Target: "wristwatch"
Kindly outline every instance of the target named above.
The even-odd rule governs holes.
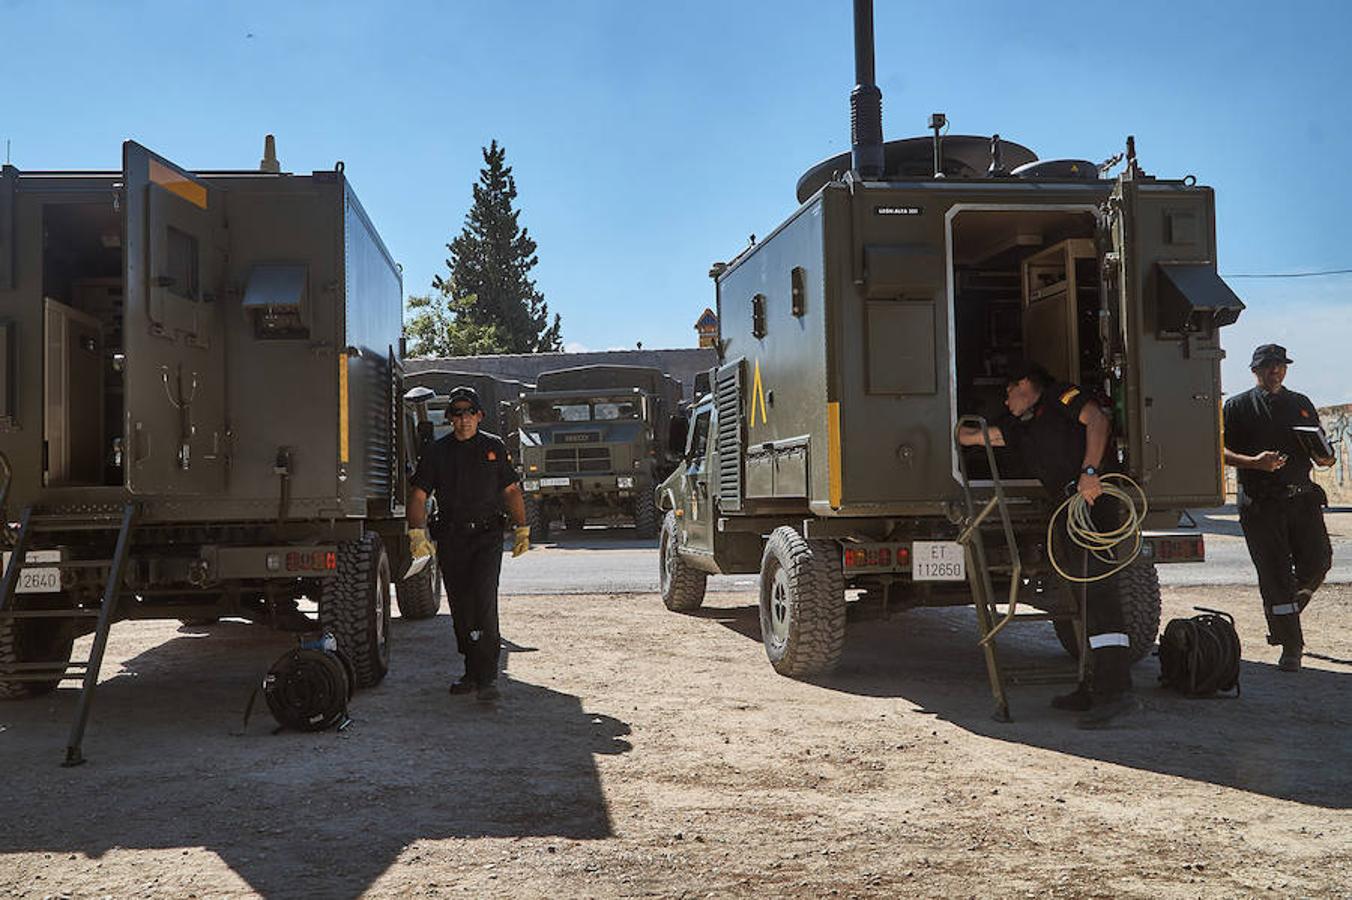
[[[1096,467],[1091,465],[1092,466],[1085,466],[1082,470],[1082,474],[1087,475],[1094,476],[1098,476],[1098,471]]]

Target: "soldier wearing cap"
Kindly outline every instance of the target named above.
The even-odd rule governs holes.
[[[1224,461],[1237,469],[1239,517],[1256,573],[1269,630],[1268,643],[1283,647],[1277,668],[1291,673],[1300,670],[1304,643],[1300,615],[1331,566],[1332,551],[1321,508],[1328,503],[1323,490],[1310,479],[1312,463],[1327,467],[1335,461],[1320,440],[1301,439],[1301,429],[1314,430],[1321,424],[1314,406],[1305,395],[1286,389],[1283,383],[1291,360],[1282,346],[1264,343],[1255,349],[1251,363],[1256,386],[1224,403]]]
[[[1116,511],[1104,503],[1095,504],[1102,494],[1101,478],[1112,424],[1097,402],[1076,385],[1056,382],[1041,365],[1029,362],[1015,365],[1007,379],[1005,406],[1009,412],[988,428],[991,444],[1014,448],[1056,503],[1076,492],[1090,505],[1090,517],[1101,531],[1116,526]],[[1091,681],[1053,699],[1053,707],[1082,713],[1077,725],[1088,728],[1102,727],[1137,707],[1130,694],[1130,642],[1119,595],[1107,581],[1101,580],[1079,585],[1085,592],[1085,611],[1091,667]],[[1088,552],[1073,543],[1063,526],[1056,533],[1056,555],[1077,578],[1090,575]],[[981,429],[965,426],[958,433],[962,445],[982,445]]]
[[[424,451],[412,478],[407,513],[411,554],[415,560],[433,554],[427,531],[428,496],[435,496],[436,512],[430,535],[440,548],[438,559],[453,614],[453,625],[458,647],[464,658],[465,674],[450,686],[451,695],[475,692],[481,701],[491,702],[498,698],[497,680],[500,649],[498,586],[501,566],[504,508],[514,524],[514,558],[529,550],[529,534],[522,493],[505,444],[499,437],[478,429],[484,415],[477,391],[463,385],[450,391],[446,414],[454,428]]]

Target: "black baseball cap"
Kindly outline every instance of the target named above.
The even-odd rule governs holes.
[[[1264,344],[1257,347],[1253,354],[1250,367],[1252,371],[1271,364],[1290,364],[1294,361],[1287,357],[1287,352],[1285,348],[1276,344]]]
[[[477,391],[471,387],[462,385],[453,388],[449,393],[447,403],[448,407],[457,401],[464,401],[470,403],[473,410],[477,412],[482,410],[482,405]]]

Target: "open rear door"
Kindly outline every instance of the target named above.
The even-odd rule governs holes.
[[[1130,172],[1119,179],[1105,211],[1114,253],[1104,264],[1105,283],[1118,312],[1120,357],[1124,362],[1118,426],[1126,429],[1129,472],[1142,484],[1153,507],[1219,506],[1224,496],[1221,433],[1220,328],[1235,321],[1244,305],[1216,273],[1214,194],[1207,188],[1174,181],[1157,181]]]
[[[137,494],[209,494],[224,490],[226,473],[226,435],[224,341],[221,302],[225,265],[225,224],[220,191],[132,141],[123,144],[125,319],[125,461],[127,488]]]

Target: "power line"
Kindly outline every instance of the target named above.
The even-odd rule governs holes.
[[[1330,270],[1288,273],[1227,274],[1222,277],[1228,278],[1278,279],[1291,278],[1302,278],[1352,274],[1352,269],[1336,269]]]

